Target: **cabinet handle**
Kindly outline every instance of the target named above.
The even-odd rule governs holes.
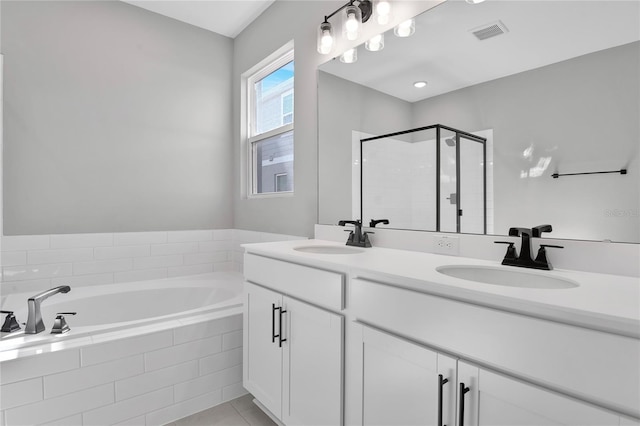
[[[462,381],[460,384],[460,392],[459,396],[460,400],[459,407],[459,426],[464,426],[464,420],[465,398],[465,394],[470,391],[470,388],[465,386],[465,385]]]
[[[279,336],[275,334],[275,311],[281,308],[277,308],[275,304],[272,304],[272,343],[275,343],[275,339]]]
[[[280,314],[279,317],[279,332],[278,336],[279,340],[279,347],[282,347],[282,343],[287,341],[287,339],[283,339],[282,336],[282,332],[283,314],[288,312],[281,307],[279,307]]]
[[[439,382],[438,391],[438,421],[437,425],[439,426],[443,426],[442,415],[443,417],[443,388],[444,384],[448,383],[449,380],[444,378],[442,374],[438,374],[438,384]]]

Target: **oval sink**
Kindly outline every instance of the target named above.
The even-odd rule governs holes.
[[[466,280],[488,284],[512,287],[546,289],[565,289],[578,287],[579,284],[570,280],[547,275],[543,273],[526,270],[478,266],[452,265],[435,268],[438,272],[449,276]]]
[[[294,250],[307,253],[326,254],[355,254],[364,252],[364,250],[359,248],[344,246],[320,245],[315,245],[311,246],[305,246],[295,247]]]

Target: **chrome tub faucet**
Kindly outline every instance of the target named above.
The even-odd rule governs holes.
[[[25,334],[36,334],[46,330],[42,319],[41,310],[41,303],[48,298],[58,293],[66,293],[71,290],[70,286],[59,286],[42,292],[28,299],[28,316],[25,328]]]

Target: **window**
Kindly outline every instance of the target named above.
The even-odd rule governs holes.
[[[247,77],[248,109],[248,126],[249,196],[279,193],[293,192],[293,175],[294,153],[293,135],[294,117],[294,69],[293,52],[292,50]]]

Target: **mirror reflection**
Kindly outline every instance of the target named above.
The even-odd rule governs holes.
[[[414,205],[426,202],[432,211],[458,194],[440,187],[440,198],[428,197],[424,194],[436,191],[436,177],[455,186],[464,182],[450,170],[432,168],[431,183],[418,187],[412,184],[383,193],[382,186],[391,183],[382,176],[370,175],[373,199],[365,199],[367,180],[360,181],[360,140],[441,123],[487,140],[487,194],[487,233],[504,235],[512,225],[529,227],[544,223],[552,223],[554,230],[550,237],[640,243],[640,186],[638,177],[640,96],[640,3],[623,1],[489,1],[473,5],[459,1],[447,1],[417,17],[412,37],[395,37],[391,31],[385,35],[384,50],[372,52],[359,45],[357,63],[346,64],[334,59],[319,67],[319,223],[334,224],[341,219],[362,217],[364,223],[385,217],[376,207],[394,204],[398,213],[409,215]],[[399,147],[396,168],[406,173],[417,160],[403,143],[388,141]],[[394,220],[387,227],[407,229],[433,230],[424,217],[417,222]],[[478,229],[439,228],[443,231],[481,233]],[[618,173],[594,174],[610,170]],[[439,144],[446,148],[446,137]]]

